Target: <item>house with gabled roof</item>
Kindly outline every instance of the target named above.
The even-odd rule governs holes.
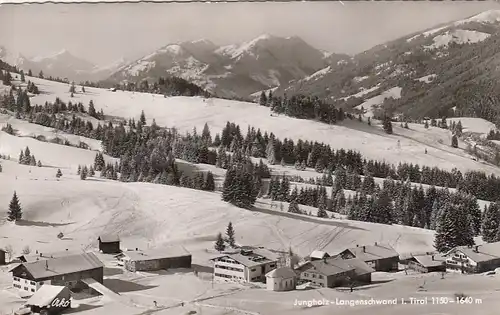
[[[104,264],[92,253],[82,253],[80,254],[63,256],[56,258],[44,259],[36,261],[19,264],[11,269],[14,287],[29,294],[32,294],[45,284],[60,285],[65,286],[71,289],[80,285],[80,280],[87,278],[92,278],[103,284],[103,278]]]
[[[445,258],[440,254],[426,254],[422,255],[414,255],[407,259],[408,264],[408,268],[416,271],[424,273],[435,272],[445,272],[446,270]]]
[[[368,245],[358,246],[346,249],[337,255],[344,259],[348,259],[357,258],[365,262],[376,271],[383,271],[387,272],[392,271],[398,271],[399,255],[391,246],[385,244],[378,244],[377,242],[373,245]]]
[[[269,272],[277,267],[278,257],[269,251],[262,249],[254,249],[246,248],[234,253],[225,254],[211,259],[214,263],[214,279],[220,281],[251,282],[266,281],[265,275]]]
[[[336,257],[331,257],[320,260],[316,260],[310,261],[296,269],[302,282],[309,282],[320,287],[329,287],[329,288],[356,283],[365,284],[371,282],[371,274],[375,270],[358,258],[344,259],[338,256]]]
[[[309,256],[311,261],[314,260],[321,260],[330,257],[330,255],[326,252],[318,250],[314,250]]]
[[[459,246],[452,249],[448,252],[444,254],[447,271],[455,271],[463,273],[480,273],[494,270],[500,266],[500,242],[494,242],[492,243],[487,243],[482,245],[468,246]]]
[[[186,268],[191,268],[192,256],[183,246],[172,246],[167,246],[158,248],[141,250],[138,247],[136,250],[124,251],[120,254],[115,256],[119,261],[123,262],[124,267],[131,272],[142,271],[153,271],[165,269]]]

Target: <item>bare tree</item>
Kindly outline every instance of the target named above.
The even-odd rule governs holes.
[[[5,246],[4,250],[8,257],[9,262],[11,261],[14,254],[14,250],[12,246],[12,245],[8,244],[10,245]]]
[[[27,255],[31,253],[31,249],[30,249],[29,245],[26,245],[22,250],[22,254]]]

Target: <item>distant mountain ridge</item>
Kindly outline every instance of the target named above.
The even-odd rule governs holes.
[[[119,83],[128,81],[155,80],[163,76],[173,75],[185,79],[198,85],[217,95],[227,97],[247,97],[252,93],[273,88],[310,75],[333,62],[350,56],[326,53],[311,46],[297,36],[284,38],[266,34],[245,43],[222,46],[218,46],[206,39],[170,44],[119,69],[111,75],[107,82]]]
[[[320,70],[313,75],[281,86],[274,92],[278,94],[294,94],[301,93],[315,95],[335,101],[348,101],[347,107],[355,107],[366,110],[373,106],[392,112],[399,112],[418,119],[427,116],[450,116],[456,111],[468,115],[472,115],[493,121],[493,117],[500,117],[500,102],[491,100],[500,97],[498,82],[500,78],[500,10],[489,10],[462,20],[436,26],[374,47],[351,58],[330,65]],[[395,89],[399,90],[398,94],[392,93]]]
[[[110,65],[100,67],[84,59],[77,57],[65,49],[46,56],[40,56],[29,58],[19,53],[13,53],[4,47],[0,46],[0,58],[12,65],[14,65],[26,72],[30,70],[37,76],[41,70],[47,76],[51,76],[78,82],[85,81],[96,81],[104,79],[110,75],[120,67],[127,62],[123,58]]]

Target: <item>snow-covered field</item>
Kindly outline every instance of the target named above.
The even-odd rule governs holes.
[[[379,95],[373,97],[364,101],[363,103],[356,107],[357,109],[361,110],[363,107],[366,111],[365,116],[368,117],[372,117],[373,115],[373,108],[377,106],[382,104],[385,99],[389,98],[398,99],[401,97],[401,93],[402,89],[401,87],[394,87],[390,89],[383,92]]]
[[[462,30],[458,29],[458,30],[449,31],[441,35],[436,36],[433,40],[434,42],[433,44],[428,46],[424,46],[424,48],[429,49],[435,49],[443,47],[448,47],[450,43],[463,44],[471,43],[475,43],[483,41],[488,38],[491,34],[476,31]]]
[[[404,161],[448,169],[455,167],[461,170],[481,169],[487,172],[500,173],[498,169],[472,160],[463,150],[457,150],[453,153],[436,149],[432,157],[423,153],[428,144],[408,138],[385,134],[379,126],[370,127],[363,123],[346,121],[338,125],[328,125],[308,120],[297,119],[284,116],[271,116],[268,108],[257,104],[219,99],[213,99],[209,103],[198,97],[164,97],[160,95],[119,91],[114,92],[102,89],[87,88],[85,94],[75,94],[73,99],[68,92],[69,88],[67,84],[47,81],[29,77],[46,93],[32,97],[32,103],[45,103],[45,101],[54,101],[56,96],[65,101],[80,101],[87,105],[92,99],[97,110],[103,109],[105,114],[127,118],[132,117],[138,118],[143,109],[150,123],[153,117],[159,125],[178,128],[182,131],[191,131],[195,125],[200,131],[207,122],[213,133],[220,132],[228,121],[238,123],[242,130],[246,130],[248,125],[273,133],[279,138],[300,139],[324,142],[335,148],[353,149],[359,151],[368,158],[387,161],[395,164]],[[396,87],[369,100],[369,104],[380,102],[386,97],[398,97],[401,88]],[[399,139],[401,149],[396,148]],[[363,106],[368,109],[368,102]]]

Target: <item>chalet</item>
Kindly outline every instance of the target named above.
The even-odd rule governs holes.
[[[66,286],[71,289],[80,287],[82,279],[88,278],[92,278],[103,284],[103,275],[104,267],[101,261],[92,253],[83,253],[81,254],[63,256],[59,258],[44,259],[32,262],[21,263],[10,270],[13,276],[13,286],[22,291],[32,294],[45,284],[58,285]]]
[[[269,272],[277,267],[277,257],[272,253],[262,249],[242,249],[241,252],[224,255],[211,259],[214,263],[214,280],[245,282],[266,281],[265,275]]]
[[[445,272],[446,270],[445,259],[442,255],[436,254],[430,255],[416,255],[408,259],[408,268],[416,271],[424,273],[435,272]]]
[[[119,235],[115,235],[107,234],[105,235],[100,235],[98,238],[99,245],[99,249],[102,253],[109,254],[113,254],[120,253],[120,240],[118,236]]]
[[[500,266],[500,242],[495,242],[493,243],[488,243],[481,245],[476,245],[471,247],[463,246],[455,247],[444,255],[447,271],[455,271],[463,273],[480,273],[494,270]]]
[[[356,258],[348,259],[343,259],[340,257],[331,257],[320,260],[311,261],[299,267],[297,271],[300,273],[300,280],[304,282],[309,282],[320,287],[327,287],[331,288],[339,286],[357,283],[362,284],[371,283],[371,274],[374,270],[367,264],[361,260]]]
[[[123,264],[126,269],[132,272],[139,271],[152,271],[175,268],[191,268],[192,255],[183,247],[181,246],[171,246],[162,248],[143,250],[136,249],[135,251],[125,251],[116,256]]]
[[[57,286],[46,284],[33,294],[26,303],[26,306],[29,307],[32,313],[39,313],[58,314],[66,309],[71,307],[71,292],[67,287],[63,286]]]
[[[315,250],[309,256],[311,261],[318,260],[322,260],[329,257],[331,256],[327,253],[323,251]]]
[[[376,271],[383,271],[387,272],[392,271],[398,271],[399,255],[391,246],[383,244],[376,244],[369,246],[366,245],[353,247],[345,250],[341,252],[338,256],[344,259],[358,258],[366,263]]]
[[[268,290],[275,291],[282,291],[295,290],[297,282],[297,277],[298,279],[296,272],[292,268],[288,267],[280,267],[272,270],[266,274],[266,286]]]
[[[5,250],[1,249],[0,250],[0,265],[5,265],[6,263],[6,254]]]

